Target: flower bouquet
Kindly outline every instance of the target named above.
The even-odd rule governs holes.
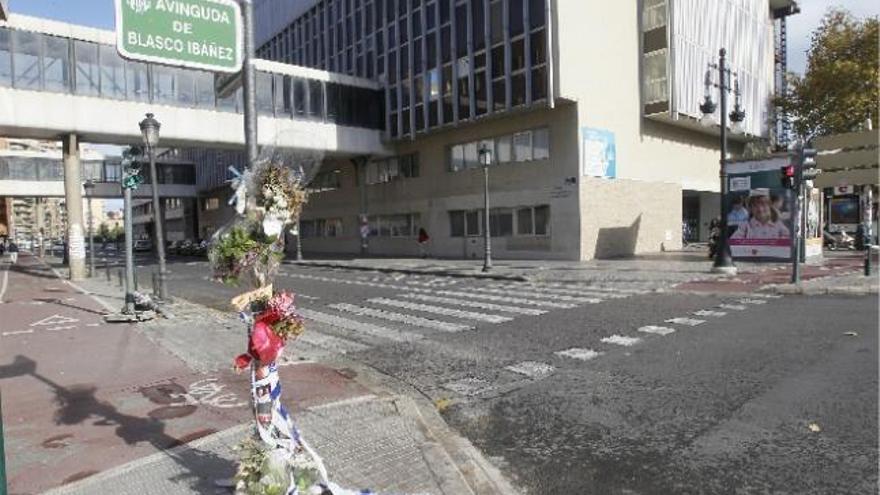
[[[271,236],[266,235],[261,226],[255,219],[246,218],[235,221],[232,225],[216,234],[209,251],[209,259],[215,278],[229,284],[238,285],[244,278],[254,287],[261,287],[272,281],[283,257],[283,242],[278,235]]]
[[[257,163],[250,175],[250,183],[247,189],[255,192],[255,205],[262,217],[262,225],[266,235],[280,235],[284,225],[293,222],[298,218],[303,206],[307,200],[307,194],[302,185],[301,177],[293,168],[285,166],[282,162],[264,160]]]

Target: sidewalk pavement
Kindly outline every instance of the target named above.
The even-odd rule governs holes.
[[[213,482],[234,475],[236,454],[231,448],[248,435],[251,419],[248,376],[231,371],[231,359],[245,347],[245,328],[233,316],[179,300],[170,306],[174,317],[137,324],[104,324],[102,313],[122,306],[122,291],[97,277],[76,284],[65,281],[60,271],[31,256],[23,255],[16,266],[0,265],[9,288],[1,294],[0,377],[10,493],[160,493],[164,495],[198,493],[232,493]],[[353,488],[372,488],[382,493],[469,494],[514,493],[507,481],[467,442],[449,429],[429,401],[414,399],[359,370],[315,361],[321,355],[305,343],[296,342],[279,363],[285,401],[306,438],[323,457],[335,481]]]

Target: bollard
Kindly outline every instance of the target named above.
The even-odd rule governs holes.
[[[152,274],[152,285],[154,297],[159,295],[159,282],[158,273],[154,272]]]
[[[121,269],[117,271],[118,278],[118,282],[120,287],[124,286],[124,282],[122,270]]]
[[[108,283],[112,281],[111,272],[111,268],[109,263],[105,265],[105,269],[106,279]]]

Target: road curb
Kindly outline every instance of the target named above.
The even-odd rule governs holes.
[[[489,462],[479,450],[470,441],[453,430],[442,417],[432,401],[420,391],[411,385],[366,364],[343,357],[338,357],[334,365],[352,368],[358,372],[357,382],[379,394],[384,391],[394,397],[402,398],[408,410],[406,414],[420,423],[426,437],[434,440],[439,445],[459,476],[463,478],[469,491],[452,491],[449,495],[520,495],[520,491],[516,489],[500,470]]]
[[[765,292],[786,295],[840,295],[855,296],[874,295],[878,294],[878,287],[847,286],[827,287],[808,287],[798,284],[771,284],[760,287],[759,292]]]

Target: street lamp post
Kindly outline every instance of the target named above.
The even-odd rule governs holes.
[[[484,264],[482,270],[484,272],[490,271],[492,267],[491,250],[490,213],[489,192],[489,168],[493,161],[492,150],[488,148],[483,144],[479,151],[479,161],[482,166],[484,174],[484,245],[485,249],[484,254]]]
[[[158,180],[155,159],[155,149],[158,144],[159,138],[160,123],[155,119],[152,113],[147,113],[146,118],[139,123],[140,128],[149,156],[154,223],[159,269],[159,299],[164,300],[168,299],[163,226],[158,189]]]
[[[95,187],[93,179],[88,179],[83,185],[87,198],[88,218],[88,222],[87,226],[88,230],[89,267],[89,278],[94,277],[95,264],[94,257],[94,248],[93,235],[94,237],[93,224],[92,195]]]
[[[705,88],[705,101],[699,106],[703,116],[701,120],[701,124],[708,127],[715,125],[713,114],[716,109],[716,104],[712,101],[711,90],[713,86],[719,90],[720,113],[720,144],[721,152],[719,176],[720,180],[720,209],[721,215],[718,245],[711,272],[732,275],[736,275],[737,269],[731,256],[728,239],[727,208],[726,200],[727,190],[727,173],[725,167],[727,156],[727,121],[728,93],[733,90],[735,97],[735,106],[729,115],[732,125],[731,131],[737,133],[742,132],[745,113],[741,107],[738,80],[732,89],[730,85],[730,77],[737,75],[726,67],[726,50],[722,48],[719,52],[718,64],[710,63],[706,73]],[[712,77],[712,69],[717,69],[719,80],[717,84],[713,84]]]

